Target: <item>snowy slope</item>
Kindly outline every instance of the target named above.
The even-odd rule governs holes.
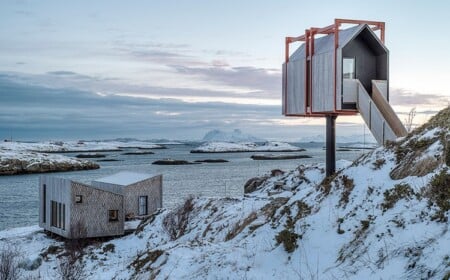
[[[251,135],[242,133],[242,131],[238,129],[235,129],[231,132],[227,132],[215,129],[210,131],[206,133],[202,140],[202,141],[209,142],[264,142],[265,140]]]
[[[276,152],[276,151],[280,152],[285,151],[285,152],[292,151],[302,151],[303,149],[294,146],[287,143],[279,142],[266,142],[262,144],[258,144],[249,142],[244,143],[216,142],[207,142],[192,150],[191,153],[213,153],[236,152]]]
[[[134,234],[86,248],[82,259],[88,279],[211,279],[447,279],[450,275],[450,235],[449,231],[450,187],[450,107],[443,122],[434,120],[408,137],[370,152],[354,162],[339,161],[337,176],[325,178],[323,165],[303,166],[286,173],[274,172],[261,179],[262,183],[252,192],[241,198],[210,199],[206,198],[188,199],[182,207],[171,212],[162,210],[140,225],[140,229]],[[51,239],[36,229],[24,228],[0,232],[0,244],[16,244],[31,262],[51,245],[62,246],[60,242]],[[58,252],[49,256],[36,270],[23,272],[29,276],[57,279],[56,266]]]

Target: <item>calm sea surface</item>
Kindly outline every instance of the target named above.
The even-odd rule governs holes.
[[[253,153],[192,154],[188,152],[196,146],[187,144],[179,145],[167,145],[168,149],[154,150],[152,155],[123,155],[124,152],[135,151],[135,149],[129,149],[119,152],[105,152],[106,158],[121,160],[113,162],[99,162],[101,168],[96,170],[54,173],[48,175],[66,178],[85,183],[89,183],[95,179],[113,174],[120,171],[131,171],[155,174],[163,174],[163,207],[172,208],[180,204],[189,195],[212,197],[222,197],[227,196],[238,197],[243,195],[243,187],[246,181],[250,178],[264,174],[273,169],[291,170],[303,163],[311,163],[324,162],[325,152],[320,144],[299,143],[294,145],[307,149],[307,151],[300,154],[312,155],[312,159],[253,161],[250,157]],[[0,176],[0,230],[10,228],[38,224],[38,184],[39,174],[32,175]],[[227,159],[229,163],[207,163],[192,165],[151,165],[153,161],[165,158],[182,159],[192,161],[202,159]],[[355,151],[337,152],[337,159],[353,160],[365,151],[357,150]],[[79,153],[65,154],[73,157]]]

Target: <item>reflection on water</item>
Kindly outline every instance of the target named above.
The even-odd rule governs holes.
[[[236,197],[243,195],[243,185],[249,178],[265,174],[273,169],[292,170],[300,164],[309,163],[323,162],[325,154],[321,144],[309,144],[303,143],[297,145],[308,150],[302,154],[312,155],[311,159],[265,161],[254,161],[249,158],[255,153],[192,154],[188,152],[194,147],[190,145],[167,145],[168,149],[160,150],[153,150],[156,154],[148,155],[123,155],[124,152],[106,152],[107,158],[121,160],[109,162],[99,162],[101,168],[96,170],[54,173],[48,175],[62,177],[89,184],[94,179],[112,174],[124,170],[154,174],[163,174],[163,207],[172,208],[179,204],[189,195],[213,197],[231,196]],[[9,176],[0,176],[0,230],[14,227],[38,224],[38,174],[31,175]],[[155,160],[164,158],[182,159],[192,161],[200,159],[227,159],[228,163],[207,163],[192,165],[179,165],[171,166],[150,164]],[[337,152],[337,159],[345,159],[352,160],[359,156],[363,151],[347,151],[345,152]],[[65,155],[74,157],[77,153]]]

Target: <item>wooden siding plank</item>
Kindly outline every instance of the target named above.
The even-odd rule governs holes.
[[[305,78],[305,59],[300,59],[294,61],[288,62],[287,71],[288,69],[287,77],[288,81],[287,88],[287,113],[290,114],[304,114],[305,112],[304,108],[305,88],[304,82]]]
[[[336,72],[336,78],[335,76],[336,82],[336,109],[338,110],[342,110],[342,99],[343,95],[342,78],[342,49],[340,48],[339,47],[336,53],[337,55],[336,59],[337,63]]]
[[[282,68],[282,114],[284,114],[287,112],[286,109],[287,99],[286,101],[287,96],[286,81],[286,63],[283,63]]]
[[[324,53],[313,56],[312,67],[313,76],[312,87],[312,102],[314,112],[329,112],[334,111],[334,103],[333,80],[333,53],[329,52],[330,53]]]

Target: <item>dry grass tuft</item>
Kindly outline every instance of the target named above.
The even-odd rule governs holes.
[[[235,225],[231,231],[229,231],[225,238],[225,241],[228,241],[234,238],[240,233],[250,224],[257,219],[257,215],[256,212],[252,212],[251,214],[242,221],[242,223],[239,222],[235,224]]]
[[[186,232],[189,221],[189,217],[194,208],[193,197],[189,197],[183,205],[174,211],[167,214],[163,221],[164,228],[165,228],[169,235],[172,240],[175,240],[184,235]]]

